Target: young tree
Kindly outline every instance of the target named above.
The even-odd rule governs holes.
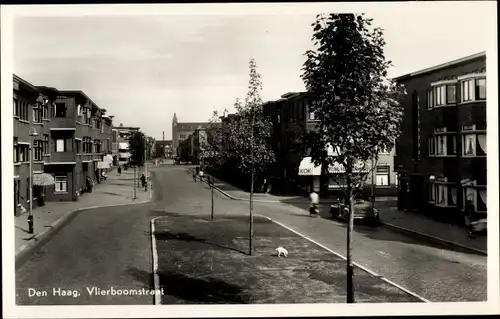
[[[145,135],[141,132],[134,132],[129,138],[129,150],[131,154],[130,160],[131,164],[138,166],[143,166],[145,162],[145,154],[146,142]]]
[[[226,159],[234,161],[236,167],[245,174],[250,175],[250,217],[249,240],[249,254],[252,255],[253,251],[253,202],[255,178],[256,176],[264,173],[275,160],[275,155],[271,145],[271,135],[272,125],[270,119],[265,116],[263,110],[263,104],[260,95],[262,88],[261,76],[257,71],[257,66],[255,60],[251,59],[249,63],[250,75],[248,90],[244,105],[237,99],[234,105],[237,111],[235,118],[228,123],[228,131],[229,132],[225,155]]]
[[[385,43],[382,29],[371,27],[372,19],[367,19],[363,14],[330,14],[317,16],[316,21],[312,24],[315,49],[306,52],[307,59],[304,64],[302,77],[312,100],[311,107],[319,121],[316,126],[316,130],[309,137],[311,156],[315,164],[323,164],[324,169],[336,165],[343,168],[345,182],[344,189],[349,205],[349,225],[347,233],[347,303],[354,303],[352,248],[353,217],[353,202],[355,190],[362,188],[370,170],[375,168],[369,166],[368,162],[378,159],[378,149],[392,149],[399,135],[403,112],[398,100],[404,90],[387,78],[387,70],[391,63],[385,59],[384,50]],[[329,148],[335,152],[328,152]]]

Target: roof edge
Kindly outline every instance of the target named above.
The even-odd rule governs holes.
[[[431,72],[437,70],[449,67],[466,62],[476,59],[484,57],[486,57],[486,51],[482,51],[478,53],[477,53],[464,57],[453,60],[443,63],[427,68],[417,71],[409,73],[396,77],[393,78],[394,81],[398,81],[404,79],[420,75]]]

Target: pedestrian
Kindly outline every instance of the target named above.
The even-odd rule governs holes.
[[[146,183],[146,178],[144,174],[142,174],[141,178],[140,176],[141,182],[143,187],[145,187]]]
[[[318,214],[319,195],[316,193],[314,189],[313,189],[310,195],[310,215]]]
[[[121,174],[121,170],[122,172],[121,165],[120,167],[119,165],[117,170],[119,177]]]
[[[203,181],[204,174],[203,170],[200,170],[199,173],[200,181]]]

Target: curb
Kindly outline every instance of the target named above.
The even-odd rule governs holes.
[[[427,303],[431,303],[431,301],[399,285],[367,268],[364,267],[353,261],[353,266],[357,267],[371,275],[376,277],[395,287],[416,298],[423,302]],[[291,228],[285,225],[266,216],[258,214],[255,214],[255,216],[260,216],[266,218],[272,222],[279,225],[284,228],[294,233],[311,242],[346,261],[347,259],[346,257],[336,252],[322,244],[314,240]]]
[[[98,206],[94,206],[76,209],[69,212],[64,215],[54,222],[44,231],[36,235],[27,243],[19,248],[15,253],[15,258],[16,268],[23,264],[24,259],[28,256],[31,251],[38,246],[44,243],[49,239],[68,222],[78,214],[79,212],[87,210],[99,208],[114,207],[143,204],[147,203],[152,200],[150,199],[144,201],[132,203],[111,205]]]
[[[381,222],[382,225],[399,232],[404,233],[408,235],[420,238],[439,244],[461,249],[470,252],[482,255],[487,256],[487,251],[482,250],[473,248],[447,240],[437,237],[398,226],[392,224]]]
[[[155,292],[160,290],[160,285],[158,271],[158,257],[156,244],[155,227],[155,222],[157,219],[165,217],[166,216],[158,216],[160,217],[153,218],[150,223],[151,223],[151,238],[152,242],[151,243],[152,255],[153,263],[152,261],[153,271],[153,281]],[[161,297],[156,292],[154,295],[154,305],[161,305]]]

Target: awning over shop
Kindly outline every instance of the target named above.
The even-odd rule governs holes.
[[[321,165],[315,166],[313,162],[312,161],[311,157],[307,157],[303,158],[299,166],[298,175],[301,176],[320,176],[321,174]]]
[[[123,149],[124,150],[129,148],[129,144],[125,142],[121,142],[117,144],[119,144],[119,149]]]
[[[298,175],[301,176],[321,176],[321,171],[322,165],[315,166],[312,161],[311,157],[304,157],[299,166],[299,170]],[[335,164],[329,166],[328,172],[331,174],[338,174],[345,173],[345,169],[344,166],[338,163],[333,163]],[[355,164],[353,173],[367,173],[369,168],[362,169],[364,164],[360,162]]]
[[[110,164],[108,161],[101,161],[97,162],[97,169],[106,169],[110,168],[111,165]]]
[[[36,186],[46,186],[53,185],[55,184],[55,180],[53,176],[47,173],[34,173],[33,176],[33,185]]]
[[[104,161],[105,161],[111,164],[113,163],[113,156],[109,154],[104,157]]]

